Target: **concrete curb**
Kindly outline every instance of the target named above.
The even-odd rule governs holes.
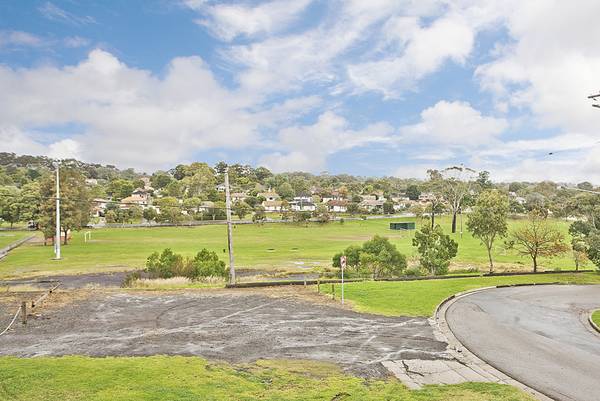
[[[593,321],[592,316],[595,312],[600,311],[600,309],[596,309],[598,310],[593,310],[589,313],[588,318],[588,320],[593,329],[597,332],[600,333],[600,327]]]
[[[494,286],[475,289],[458,293],[446,298],[437,306],[433,317],[431,320],[435,330],[436,328],[444,341],[448,343],[448,349],[450,354],[461,363],[469,367],[475,371],[496,379],[498,383],[511,385],[516,387],[542,401],[553,401],[553,399],[542,393],[522,383],[501,371],[494,366],[481,359],[464,346],[453,334],[447,322],[446,317],[447,311],[452,304],[458,300],[473,294],[498,288],[514,287],[523,285],[507,285],[503,286]],[[542,285],[548,285],[553,283],[544,284]],[[533,286],[537,284],[529,284]]]
[[[6,256],[10,251],[18,247],[32,239],[35,238],[35,235],[32,235],[14,242],[5,247],[1,249],[0,250],[0,260]]]

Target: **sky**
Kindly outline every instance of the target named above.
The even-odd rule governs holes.
[[[227,1],[193,0],[62,1],[4,0],[0,2],[0,151],[84,160],[150,172],[194,161],[240,163],[267,167],[276,172],[295,171],[346,173],[363,176],[425,177],[426,170],[462,164],[473,169],[490,171],[494,181],[526,180],[589,181],[600,184],[600,112],[586,96],[600,92],[600,30],[595,28],[600,10],[599,0],[562,1],[558,0],[313,0]]]

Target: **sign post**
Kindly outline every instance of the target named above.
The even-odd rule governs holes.
[[[342,256],[340,257],[341,275],[341,303],[344,304],[344,270],[346,266],[346,256]]]

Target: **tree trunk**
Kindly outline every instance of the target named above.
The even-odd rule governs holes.
[[[533,272],[536,273],[537,273],[537,255],[536,255],[532,257],[533,261]]]
[[[431,219],[431,226],[432,230],[434,228],[435,218],[435,206],[434,202],[432,202]]]
[[[457,211],[455,211],[453,212],[452,225],[452,229],[451,231],[452,233],[456,233],[456,229],[457,215]]]
[[[491,251],[491,247],[488,247],[487,249],[488,253],[489,263],[490,263],[489,268],[489,273],[492,274],[494,270],[493,262],[492,257]]]
[[[67,245],[68,237],[67,232],[68,234],[68,229],[67,229],[65,230],[64,231],[64,235],[65,235],[63,243],[65,245]],[[58,240],[60,241],[60,237]]]

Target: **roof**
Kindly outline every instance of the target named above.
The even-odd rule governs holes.
[[[330,206],[346,206],[350,203],[346,200],[330,200],[327,204]]]
[[[261,204],[266,207],[269,206],[281,206],[283,202],[281,201],[265,201]]]

